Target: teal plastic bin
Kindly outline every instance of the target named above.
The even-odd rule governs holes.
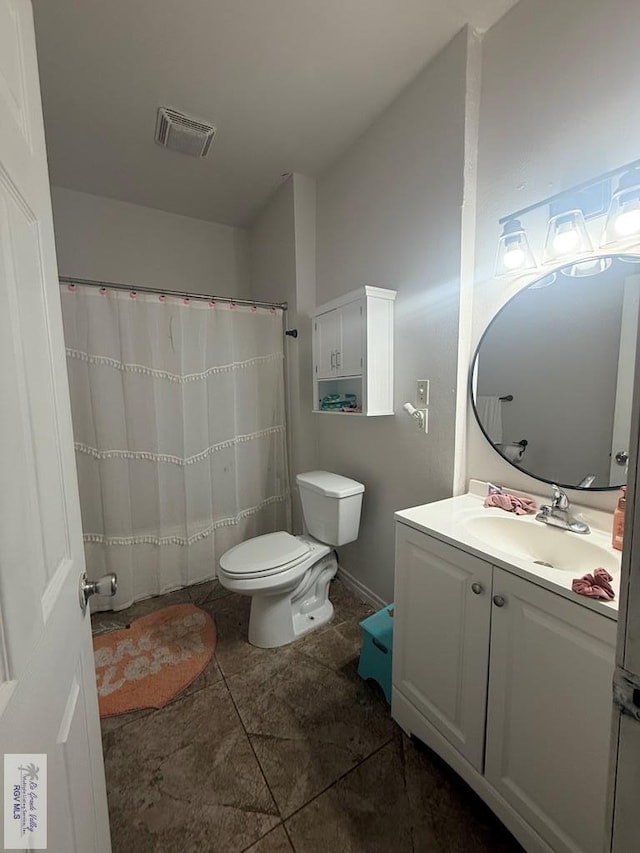
[[[391,604],[360,622],[360,626],[363,634],[362,646],[358,668],[358,673],[364,680],[371,679],[377,682],[383,690],[387,703],[391,705],[392,664],[393,644],[393,617],[394,605]]]

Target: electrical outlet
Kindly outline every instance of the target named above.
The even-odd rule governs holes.
[[[429,380],[417,380],[416,401],[416,406],[419,408],[427,407],[429,404]]]

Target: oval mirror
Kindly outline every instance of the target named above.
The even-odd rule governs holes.
[[[471,394],[475,415],[486,439],[504,459],[532,477],[569,488],[614,489],[626,483],[632,395],[640,297],[640,257],[619,255],[601,257],[562,268],[547,275],[520,291],[501,309],[483,334],[474,357],[471,376]]]

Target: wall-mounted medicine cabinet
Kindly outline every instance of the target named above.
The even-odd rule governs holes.
[[[387,289],[365,286],[318,307],[313,316],[313,366],[314,412],[337,414],[377,416],[394,414],[393,403],[393,367],[394,303],[397,292]]]

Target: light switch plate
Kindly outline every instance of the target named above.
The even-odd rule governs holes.
[[[423,408],[429,406],[429,379],[425,380],[417,380],[416,397],[416,406],[419,408]]]

